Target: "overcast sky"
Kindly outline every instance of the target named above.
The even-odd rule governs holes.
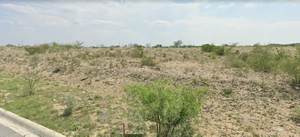
[[[91,0],[88,2],[83,1],[59,0],[37,0],[33,1],[11,0],[0,0],[0,46],[8,44],[21,45],[30,45],[53,42],[66,43],[72,43],[76,41],[83,41],[85,46],[95,46],[103,44],[106,46],[117,45],[124,45],[130,43],[136,43],[144,45],[149,42],[152,46],[159,44],[168,46],[173,44],[175,40],[182,40],[184,44],[200,45],[205,43],[224,44],[228,44],[237,42],[241,45],[252,45],[258,42],[262,44],[275,43],[293,43],[300,42],[300,1],[265,1],[261,0],[257,1],[244,0],[244,2],[234,1],[212,1],[208,0],[204,1],[184,0],[179,1],[173,0],[165,0],[165,2],[159,2],[154,0],[137,2],[138,0],[127,1],[121,0],[107,0],[110,2]]]

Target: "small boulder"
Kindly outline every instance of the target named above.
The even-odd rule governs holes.
[[[62,70],[60,69],[56,69],[52,72],[55,73],[57,73]]]

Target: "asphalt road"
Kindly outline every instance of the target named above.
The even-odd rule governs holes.
[[[0,137],[22,137],[22,135],[21,135],[7,127],[1,124],[0,125]]]
[[[65,136],[38,124],[26,119],[19,116],[10,112],[3,110],[5,109],[0,108],[0,137],[41,137],[39,136],[48,137],[65,137]]]

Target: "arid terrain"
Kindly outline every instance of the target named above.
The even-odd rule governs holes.
[[[122,99],[126,94],[123,90],[124,86],[130,84],[143,84],[159,79],[171,78],[177,83],[183,83],[198,88],[205,86],[210,89],[206,96],[200,117],[200,122],[194,126],[197,130],[195,136],[300,136],[300,123],[290,118],[292,110],[300,106],[299,86],[291,84],[292,76],[280,70],[258,71],[247,65],[231,65],[239,55],[252,52],[256,47],[248,46],[225,47],[226,51],[224,55],[217,55],[212,52],[203,52],[200,47],[188,48],[143,48],[143,55],[153,57],[154,65],[141,64],[141,58],[135,55],[136,48],[122,47],[95,48],[89,47],[73,48],[66,50],[56,50],[51,48],[41,53],[29,54],[24,47],[6,46],[0,48],[0,107],[8,110],[68,136],[102,136],[114,133],[122,134],[122,124],[125,123],[127,133],[140,133],[146,136],[155,136],[155,133],[148,128],[144,129],[138,129],[140,123],[131,121],[122,114],[128,107]],[[27,95],[29,86],[26,78],[39,79],[34,86],[32,95]],[[296,47],[282,47],[282,50],[287,51],[287,56],[296,56],[297,52]],[[72,104],[72,114],[63,117],[65,108]],[[267,49],[276,54],[275,47]],[[36,73],[37,77],[31,77]]]

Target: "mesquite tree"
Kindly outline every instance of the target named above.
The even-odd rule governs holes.
[[[197,118],[202,106],[203,98],[207,89],[207,88],[196,89],[189,86],[181,85],[174,83],[170,79],[166,79],[168,80],[157,81],[143,85],[127,85],[124,89],[127,94],[125,98],[128,104],[135,110],[134,114],[137,114],[134,120],[140,119],[144,122],[156,122],[156,127],[157,137],[165,137],[177,135],[186,136],[191,136],[195,133],[192,127],[192,123],[195,122],[195,118]]]

